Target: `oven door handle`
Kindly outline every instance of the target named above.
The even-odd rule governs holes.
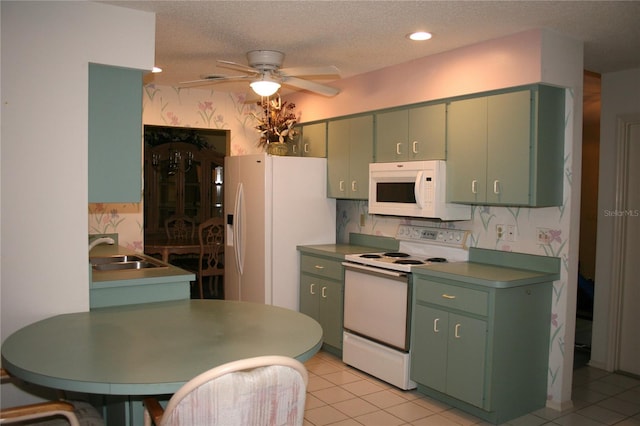
[[[359,272],[364,273],[368,273],[376,275],[381,275],[390,277],[398,279],[406,279],[407,275],[406,273],[368,266],[359,264],[347,262],[342,262],[342,264],[346,269],[350,269]]]

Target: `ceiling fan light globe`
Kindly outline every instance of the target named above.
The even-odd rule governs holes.
[[[266,97],[270,96],[276,93],[281,86],[280,84],[274,81],[258,80],[250,83],[251,88],[253,89],[255,93],[261,96]]]

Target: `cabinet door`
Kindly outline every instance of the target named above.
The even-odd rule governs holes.
[[[447,201],[451,202],[472,203],[484,202],[486,198],[487,126],[487,97],[482,97],[451,102],[448,106],[447,115]]]
[[[343,296],[341,283],[328,280],[323,280],[319,290],[319,321],[322,326],[324,334],[324,342],[327,344],[342,350],[343,305]]]
[[[141,171],[142,153],[142,71],[133,69],[95,64],[89,64],[88,139],[88,201],[108,203],[123,202],[140,202],[142,194],[142,175]]]
[[[350,123],[349,148],[349,198],[356,199],[368,199],[368,191],[369,165],[373,160],[373,115],[368,115],[349,119]]]
[[[376,114],[376,129],[375,162],[387,162],[406,161],[409,155],[407,142],[408,140],[408,109]]]
[[[300,156],[307,157],[326,157],[327,125],[326,121],[321,123],[316,123],[302,126],[302,131],[299,148]]]
[[[327,171],[328,175],[327,190],[328,197],[333,198],[346,198],[349,179],[349,126],[348,118],[329,122],[328,127],[327,152]]]
[[[449,331],[446,376],[447,376],[447,394],[476,406],[483,407],[484,397],[484,380],[486,368],[487,322],[480,320],[451,313],[449,317]]]
[[[526,205],[530,204],[531,148],[532,139],[531,130],[531,109],[532,103],[530,90],[501,94],[488,97],[487,154],[487,202],[494,204],[509,204]]]
[[[318,312],[319,308],[318,301],[318,294],[321,287],[318,278],[305,274],[301,274],[300,279],[300,294],[299,296],[300,312],[318,320]]]
[[[413,319],[414,333],[412,339],[411,370],[411,378],[418,383],[422,384],[444,393],[446,392],[447,351],[448,339],[448,312],[421,305],[414,305],[414,315]]]
[[[446,105],[444,104],[431,105],[420,107],[410,109],[408,113],[408,142],[407,151],[409,160],[446,160]]]

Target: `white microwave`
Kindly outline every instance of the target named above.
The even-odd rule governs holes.
[[[370,163],[369,168],[369,194],[368,209],[370,214],[430,218],[437,218],[444,221],[461,220],[469,220],[471,216],[471,206],[450,203],[446,203],[446,162],[442,160],[399,162],[387,163]]]

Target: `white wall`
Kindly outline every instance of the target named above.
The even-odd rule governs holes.
[[[592,337],[591,365],[611,370],[614,362],[607,350],[614,336],[610,334],[610,317],[612,258],[614,244],[613,237],[614,219],[604,216],[604,210],[615,210],[617,194],[613,190],[616,186],[616,175],[617,141],[616,137],[617,119],[620,115],[640,113],[640,69],[634,69],[619,72],[603,74],[601,84],[601,118],[600,139],[598,211],[595,286],[594,309],[594,317]]]
[[[87,258],[87,209],[88,197],[87,148],[88,62],[94,62],[149,70],[153,65],[155,53],[155,14],[89,2],[2,2],[0,3],[2,47],[1,58],[2,116],[1,143],[1,263],[0,292],[2,341],[16,329],[43,318],[60,313],[89,310],[89,281]]]

